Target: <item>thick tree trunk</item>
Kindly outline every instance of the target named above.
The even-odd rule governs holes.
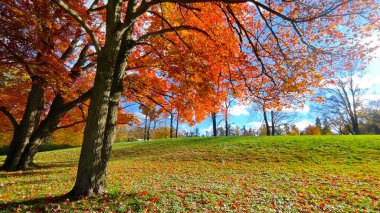
[[[217,136],[217,128],[216,117],[216,113],[214,112],[211,113],[212,118],[213,128],[213,136]]]
[[[103,162],[101,162],[102,156],[102,149],[104,141],[106,123],[109,112],[109,105],[111,88],[114,70],[115,68],[115,61],[112,60],[112,52],[107,52],[107,48],[99,53],[97,64],[97,71],[94,84],[94,91],[89,108],[88,119],[85,127],[82,147],[80,157],[75,185],[68,195],[72,197],[82,197],[94,194],[103,194],[105,190],[105,183],[102,172]]]
[[[271,110],[271,126],[272,132],[271,133],[273,137],[276,133],[275,132],[275,123],[274,112],[275,111]]]
[[[16,169],[19,170],[27,169],[32,161],[33,163],[33,158],[38,151],[42,144],[43,144],[51,138],[54,131],[59,128],[58,126],[62,118],[71,110],[79,104],[89,99],[89,98],[92,93],[91,89],[80,96],[75,100],[64,104],[64,98],[59,94],[56,95],[53,101],[48,114],[44,120],[38,126],[31,136],[28,144],[25,148],[21,156]]]
[[[123,90],[121,81],[122,77],[120,77],[120,82],[113,84],[110,97],[110,103],[108,112],[108,116],[106,124],[104,137],[103,144],[101,151],[100,167],[96,175],[98,178],[97,184],[102,188],[101,193],[105,191],[106,187],[106,178],[108,162],[110,158],[111,154],[112,146],[115,138],[116,132],[116,128],[118,111],[119,101]]]
[[[44,102],[44,88],[38,80],[33,79],[32,87],[29,93],[26,106],[23,117],[19,125],[14,130],[13,137],[10,146],[8,154],[4,163],[2,169],[7,171],[16,170],[18,164],[21,156],[25,148],[28,144],[30,138],[32,134],[39,122]]]
[[[53,132],[57,127],[60,121],[69,110],[65,110],[59,109],[63,106],[64,102],[63,97],[59,94],[57,94],[54,99],[51,106],[48,114],[46,118],[45,118],[34,132],[30,138],[30,140],[23,152],[17,165],[17,170],[22,170],[28,168],[31,162],[33,162],[33,158],[38,151],[41,145],[51,137]]]
[[[358,119],[355,117],[351,119],[352,123],[352,126],[353,134],[358,135],[360,134],[359,124],[358,123]]]
[[[266,112],[265,108],[263,108],[263,112],[264,120],[266,128],[266,135],[269,136],[270,136],[271,132],[270,134],[270,128]]]
[[[117,66],[113,77],[113,81],[111,89],[109,105],[107,120],[105,130],[104,139],[104,143],[101,150],[101,163],[100,168],[97,175],[99,178],[98,183],[102,186],[104,191],[106,187],[106,178],[108,162],[110,158],[111,154],[112,147],[116,134],[116,129],[119,101],[122,95],[123,90],[123,86],[124,70],[128,63],[121,58],[118,58]]]
[[[26,147],[24,151],[21,156],[20,160],[16,168],[16,170],[24,170],[30,167],[30,166],[33,162],[33,159],[35,155],[38,151],[41,145],[45,143],[52,135],[51,134],[47,136],[40,136],[35,138],[31,138],[31,140],[29,144]]]
[[[78,168],[76,182],[73,188],[67,195],[75,198],[96,194],[100,195],[106,192],[106,172],[111,150],[115,135],[115,127],[117,118],[118,104],[122,91],[123,74],[127,65],[129,55],[129,51],[132,47],[130,41],[132,33],[132,27],[125,32],[120,45],[120,50],[116,47],[119,45],[117,41],[119,39],[113,40],[112,34],[107,28],[107,34],[111,33],[110,37],[107,36],[106,45],[99,54],[97,64],[97,71],[94,86],[94,90],[89,109],[88,117],[84,133],[84,138]],[[106,6],[108,11],[108,6],[112,7],[112,2]],[[109,41],[110,45],[107,45],[107,41]]]

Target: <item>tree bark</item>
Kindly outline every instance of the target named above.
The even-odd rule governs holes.
[[[51,106],[48,114],[44,120],[40,124],[33,133],[28,144],[25,148],[21,156],[16,168],[18,170],[22,170],[27,169],[32,162],[35,155],[38,151],[42,144],[49,140],[52,136],[53,132],[59,128],[58,126],[62,118],[71,110],[79,104],[89,99],[89,98],[92,93],[92,88],[85,93],[80,96],[76,99],[68,103],[64,104],[64,100],[61,94],[57,94],[54,99]]]
[[[104,143],[101,150],[101,161],[100,168],[97,174],[98,179],[98,184],[103,187],[103,193],[106,188],[106,179],[108,163],[111,155],[112,147],[116,134],[116,129],[119,101],[122,95],[123,91],[123,85],[124,71],[127,65],[127,60],[129,53],[130,45],[126,40],[129,38],[124,38],[123,40],[121,52],[125,52],[126,55],[119,56],[117,60],[117,66],[114,73],[113,79],[110,96],[109,106],[106,125],[105,127],[105,131],[103,143]]]
[[[211,113],[212,117],[213,129],[213,136],[215,136],[216,138],[217,134],[217,128],[216,117],[216,113],[214,112]]]
[[[32,87],[29,93],[26,106],[23,117],[19,125],[14,130],[13,136],[7,156],[5,161],[2,167],[2,170],[11,171],[16,169],[21,156],[25,148],[28,144],[31,136],[37,125],[38,125],[43,108],[44,100],[44,89],[42,83],[37,79],[32,79]]]
[[[59,122],[64,115],[64,113],[57,114],[57,108],[63,105],[64,101],[61,95],[57,94],[52,103],[51,108],[46,119],[43,120],[36,130],[32,135],[29,142],[22,153],[16,168],[18,170],[26,169],[32,161],[33,157],[34,157],[43,141],[51,136],[53,131],[52,128],[56,128]]]
[[[122,85],[123,75],[128,62],[129,52],[132,46],[130,42],[133,28],[129,28],[121,37],[117,37],[119,32],[115,34],[113,27],[111,23],[107,23],[106,44],[99,54],[97,62],[97,70],[94,85],[94,91],[89,108],[88,118],[84,133],[84,138],[78,168],[76,180],[74,187],[68,194],[68,196],[78,198],[95,194],[101,195],[105,193],[106,187],[106,172],[108,163],[115,134],[115,127],[117,118],[118,104],[122,91]],[[117,18],[113,12],[121,10],[121,4],[112,1],[107,3],[107,20]]]
[[[75,185],[68,195],[72,197],[82,197],[94,194],[103,194],[105,191],[105,182],[101,173],[102,165],[101,158],[102,160],[102,149],[104,141],[105,131],[109,110],[110,92],[111,92],[112,78],[115,67],[115,62],[112,55],[109,55],[114,53],[106,48],[107,49],[102,50],[98,57],[97,64],[97,71],[94,84],[94,91],[89,108],[88,117],[84,132],[84,137],[80,157],[77,174]]]

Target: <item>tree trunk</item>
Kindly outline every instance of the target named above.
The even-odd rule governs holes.
[[[103,192],[106,187],[106,178],[108,162],[110,158],[113,144],[115,138],[116,132],[116,128],[118,111],[119,101],[121,97],[123,90],[123,86],[122,81],[123,79],[125,66],[122,64],[115,72],[111,91],[109,107],[107,121],[105,129],[104,142],[103,146],[101,150],[101,158],[100,162],[101,162],[100,168],[97,175],[99,178],[99,185],[103,186]]]
[[[268,121],[266,112],[265,108],[263,108],[263,112],[264,120],[266,128],[266,135],[269,136],[270,136],[270,127]]]
[[[147,128],[147,141],[151,140],[150,139],[150,131],[151,121],[149,120]]]
[[[213,129],[213,136],[217,136],[217,128],[216,117],[216,113],[214,112],[211,113],[212,117]]]
[[[157,122],[156,118],[153,122],[153,126],[152,130],[153,132],[156,128]]]
[[[226,116],[225,121],[225,128],[226,132],[225,130],[225,136],[229,136],[229,130],[228,126],[229,128],[228,123],[228,119]]]
[[[33,163],[33,158],[38,151],[41,145],[52,137],[53,132],[59,128],[58,126],[62,118],[71,110],[79,104],[89,99],[89,98],[92,93],[92,88],[90,90],[83,94],[75,100],[64,104],[64,100],[61,94],[57,94],[54,99],[51,106],[48,114],[44,120],[38,126],[30,138],[29,144],[26,146],[21,156],[16,169],[19,170],[27,169],[32,161]]]
[[[144,128],[144,140],[145,142],[147,138],[147,134],[148,122],[148,113],[145,117],[145,121],[144,125],[145,123]]]
[[[272,135],[273,137],[276,133],[275,132],[275,122],[274,113],[272,109],[271,111],[271,125],[272,123],[271,127],[272,131]]]
[[[357,117],[355,115],[355,117],[351,119],[352,123],[352,128],[353,132],[355,135],[359,135],[360,133],[360,131]]]
[[[32,87],[29,93],[26,106],[23,117],[19,125],[14,130],[13,137],[10,146],[8,154],[4,163],[2,169],[7,171],[11,171],[16,169],[19,162],[21,156],[25,148],[28,144],[30,138],[32,134],[39,122],[44,102],[44,89],[40,82],[36,79],[33,78]]]
[[[122,37],[119,52],[117,47],[118,43],[116,38],[115,44],[110,41],[110,45],[104,47],[98,57],[97,66],[97,71],[94,86],[94,91],[89,109],[88,118],[84,133],[84,138],[78,168],[76,182],[73,188],[68,195],[72,197],[81,197],[96,194],[100,195],[105,193],[106,187],[106,172],[112,146],[115,136],[115,127],[117,119],[118,105],[121,94],[123,89],[122,84],[125,69],[128,62],[129,52],[132,46],[130,42],[133,28],[129,28]],[[111,40],[113,38],[106,38]]]
[[[88,114],[88,119],[85,128],[83,141],[78,168],[76,180],[74,188],[67,194],[72,197],[80,197],[89,196],[93,194],[103,194],[105,191],[105,181],[102,172],[103,163],[101,162],[102,158],[102,151],[105,135],[105,129],[109,112],[110,93],[111,91],[112,79],[115,68],[115,61],[112,60],[112,52],[107,49],[102,50],[98,57],[97,64],[97,71],[94,84],[94,92],[92,96]]]
[[[170,114],[171,115],[170,120],[170,138],[173,138],[173,120],[174,116],[172,111]]]
[[[41,135],[35,138],[31,138],[31,140],[29,144],[26,147],[24,151],[21,156],[20,160],[16,168],[16,170],[24,170],[30,167],[30,166],[33,162],[33,159],[35,155],[38,151],[41,145],[47,141],[52,135],[50,134],[46,136],[43,136]]]
[[[62,117],[68,112],[66,111],[59,110],[64,103],[63,97],[59,94],[57,94],[54,99],[50,108],[49,112],[47,116],[36,129],[33,133],[28,144],[27,145],[24,150],[17,165],[17,170],[22,170],[28,168],[30,164],[33,160],[33,158],[38,151],[41,145],[51,137],[53,132],[57,127]]]
[[[177,113],[176,122],[176,128],[175,137],[178,138],[178,134],[179,120],[179,113]]]

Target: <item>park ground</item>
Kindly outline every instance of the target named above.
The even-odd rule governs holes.
[[[107,178],[108,193],[100,197],[92,197],[75,201],[60,197],[69,191],[74,184],[80,148],[72,148],[38,153],[35,159],[36,167],[30,170],[19,172],[0,172],[0,211],[53,211],[62,211],[67,212],[88,210],[102,212],[253,212],[277,212],[314,212],[318,211],[335,212],[380,212],[380,136],[280,136],[278,137],[231,137],[170,139],[145,142],[121,142],[114,145]],[[5,156],[0,156],[0,163],[4,162]]]

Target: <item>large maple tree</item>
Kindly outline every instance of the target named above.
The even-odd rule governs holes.
[[[87,91],[91,86],[92,73],[88,72],[92,66],[91,59],[87,57],[91,52],[91,44],[84,39],[79,27],[75,28],[76,22],[72,20],[62,11],[53,10],[52,3],[45,1],[0,1],[1,22],[0,31],[1,38],[0,43],[1,65],[0,73],[4,79],[0,95],[0,108],[4,116],[8,117],[10,122],[13,128],[13,136],[10,144],[10,148],[2,169],[7,170],[26,169],[32,161],[41,144],[50,138],[53,132],[58,129],[71,126],[80,122],[66,119],[61,122],[67,113],[88,99],[91,94],[91,90]]]

